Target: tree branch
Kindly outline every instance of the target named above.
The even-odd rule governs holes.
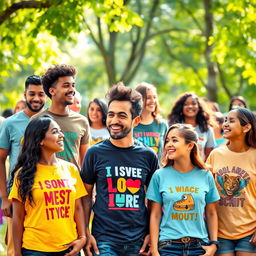
[[[228,88],[226,84],[225,77],[224,73],[219,63],[217,63],[217,66],[220,77],[220,81],[223,88],[226,93],[229,97],[230,98],[232,97],[232,93],[231,92]]]
[[[30,9],[35,8],[33,9],[49,8],[51,5],[49,1],[44,2],[38,1],[20,1],[22,2],[14,3],[5,10],[0,13],[0,25],[4,23],[11,15],[21,9]]]
[[[166,29],[150,34],[149,37],[150,39],[156,36],[158,36],[162,34],[168,33],[173,31],[177,31],[184,32],[188,33],[188,30],[177,28],[168,28],[170,29]]]
[[[162,40],[169,56],[174,59],[178,61],[184,65],[190,68],[191,68],[198,78],[202,85],[206,88],[207,88],[207,86],[199,72],[193,65],[180,58],[179,58],[171,51],[169,46],[166,41],[165,38],[162,38]]]
[[[200,23],[196,18],[192,12],[190,12],[192,11],[188,9],[185,4],[181,1],[179,1],[179,2],[184,9],[190,16],[196,25],[203,34],[204,30]]]

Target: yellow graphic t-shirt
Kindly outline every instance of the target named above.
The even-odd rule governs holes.
[[[64,245],[69,243],[78,238],[78,236],[74,219],[75,204],[75,200],[88,194],[85,189],[78,170],[74,164],[59,159],[57,166],[49,166],[38,164],[33,187],[32,188],[32,193],[34,204],[30,205],[28,199],[25,203],[25,212],[23,240],[22,248],[47,252],[56,252],[65,250]],[[18,194],[18,186],[16,178],[8,199],[14,199],[21,200]]]
[[[237,153],[229,150],[226,145],[213,150],[207,160],[207,162],[212,166],[212,170],[215,177],[215,181],[221,198],[217,206],[219,225],[218,236],[227,239],[239,239],[252,234],[256,231],[256,217],[255,219],[256,208],[256,149],[252,148],[245,152]]]

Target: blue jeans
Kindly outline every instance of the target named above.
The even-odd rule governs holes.
[[[22,248],[22,256],[63,256],[70,251],[70,249],[64,250],[66,251],[56,252],[45,252],[33,250],[29,250],[29,249]],[[79,256],[80,256],[80,254],[80,253],[76,255]]]
[[[121,244],[110,242],[97,241],[97,245],[101,256],[135,256],[139,255],[139,252],[141,247],[143,243],[143,241],[133,243]],[[94,256],[98,255],[94,253],[93,253]]]
[[[218,238],[218,239],[220,243],[219,248],[216,253],[216,255],[220,254],[233,253],[237,251],[245,252],[256,253],[256,246],[252,245],[249,241],[251,239],[252,235],[250,235],[243,238],[234,240],[226,239],[222,238]]]
[[[160,241],[159,244],[159,249],[158,249],[161,256],[194,256],[201,255],[205,254],[205,250],[202,247],[202,245],[207,245],[207,243],[206,243],[201,240],[202,241],[198,241],[187,243],[183,243],[165,242],[164,243]]]

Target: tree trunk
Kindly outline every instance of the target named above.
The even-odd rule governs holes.
[[[207,79],[207,83],[208,99],[212,101],[217,101],[217,98],[218,86],[216,77],[217,75],[215,64],[211,59],[212,53],[212,45],[209,45],[209,40],[212,35],[213,35],[213,23],[212,4],[212,0],[203,0],[205,11],[204,20],[205,18],[205,34],[206,42],[205,40],[206,45],[205,50],[205,58],[208,72]]]

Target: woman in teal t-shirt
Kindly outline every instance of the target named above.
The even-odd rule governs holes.
[[[146,145],[152,148],[157,154],[159,159],[161,158],[161,152],[163,140],[165,134],[167,130],[167,121],[163,120],[160,114],[160,110],[156,88],[151,84],[143,82],[137,85],[136,90],[142,95],[143,101],[143,107],[141,116],[141,120],[140,124],[135,127],[133,134],[135,138],[139,140]]]
[[[197,143],[198,137],[194,129],[191,125],[183,124],[175,124],[170,127],[165,138],[162,161],[163,168],[156,171],[151,179],[147,194],[147,198],[152,202],[151,208],[150,223],[151,251],[153,256],[182,255],[204,255],[213,256],[217,249],[218,244],[217,237],[217,227],[218,229],[216,206],[215,204],[220,198],[211,172],[205,170],[204,163],[200,156]],[[204,213],[206,220],[204,219]]]

